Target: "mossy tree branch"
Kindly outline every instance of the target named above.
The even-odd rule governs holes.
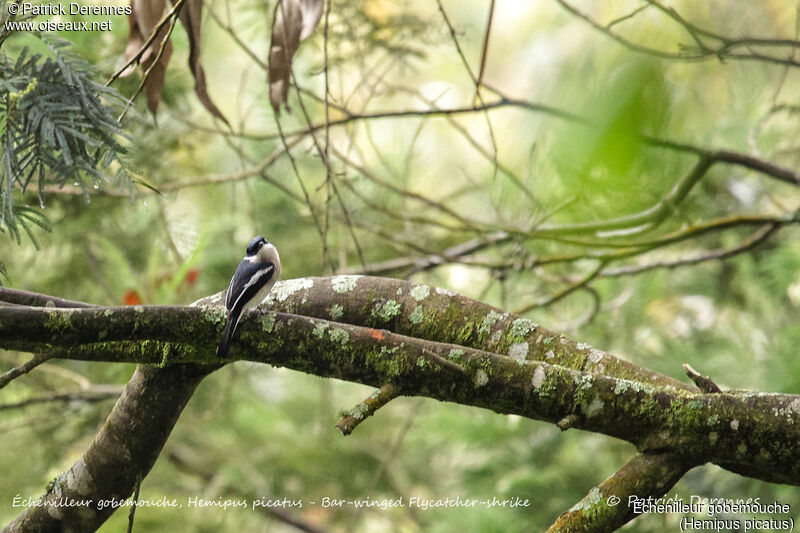
[[[113,514],[117,507],[109,506],[99,509],[98,501],[124,500],[130,497],[136,483],[150,471],[179,416],[200,381],[217,367],[211,365],[179,364],[161,368],[144,365],[138,367],[104,425],[89,447],[70,469],[54,480],[41,498],[43,505],[29,507],[22,513],[3,531],[7,533],[27,532],[94,531]],[[93,501],[86,505],[57,505],[66,502]]]
[[[663,496],[692,466],[675,454],[659,454],[639,454],[634,457],[612,476],[593,489],[578,503],[559,517],[545,533],[557,533],[596,531],[613,531],[637,516],[634,507],[627,504],[629,496],[645,497],[649,496],[656,498]]]
[[[664,479],[664,471],[677,481],[686,470],[709,461],[735,472],[768,481],[800,484],[800,396],[734,391],[704,394],[681,382],[621,360],[582,343],[577,343],[525,319],[446,291],[399,280],[340,275],[332,278],[304,278],[279,283],[262,307],[244,318],[231,349],[231,357],[283,366],[309,373],[383,387],[390,384],[399,394],[425,396],[556,423],[571,416],[573,426],[630,441],[643,453],[598,488],[624,499],[626,494],[657,495],[666,485],[642,483],[641,479]],[[213,349],[223,323],[220,294],[199,301],[192,307],[56,308],[0,307],[0,347],[28,351],[57,350],[60,358],[159,364],[146,372],[184,368],[213,369],[217,363]],[[604,498],[585,500],[579,516],[572,512],[570,520],[591,518],[618,525],[633,517],[623,509],[603,514]]]

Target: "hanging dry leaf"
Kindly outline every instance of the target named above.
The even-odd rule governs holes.
[[[224,122],[229,125],[225,117],[211,99],[207,91],[204,70],[200,63],[200,56],[201,46],[200,42],[203,0],[187,0],[183,8],[179,13],[179,18],[185,27],[188,37],[190,46],[189,63],[190,68],[195,80],[195,91],[200,101],[210,113]],[[172,0],[173,4],[178,0]]]
[[[200,40],[203,0],[186,0],[179,12],[179,17],[186,30],[190,43],[189,65],[195,80],[195,91],[199,99],[209,112],[227,124],[227,120],[210,98],[207,91],[204,71],[199,61],[201,48]],[[131,0],[131,13],[129,17],[130,35],[123,58],[126,63],[137,54],[167,12],[167,0]],[[139,61],[146,71],[152,67],[145,81],[143,89],[147,97],[148,107],[152,114],[156,114],[166,76],[166,70],[173,51],[172,42],[167,40],[160,58],[156,61],[161,44],[168,31],[169,24],[165,24],[151,44],[142,55]],[[121,74],[122,78],[132,73],[136,65],[132,65]],[[171,0],[174,5],[178,0]]]
[[[270,101],[275,113],[279,113],[280,104],[287,101],[291,75],[291,62],[300,42],[310,36],[320,20],[324,5],[324,0],[280,0],[276,8],[270,46],[268,77],[270,92]]]
[[[123,59],[126,63],[137,54],[156,27],[166,11],[166,0],[132,0],[129,18],[130,33]],[[159,32],[158,36],[142,55],[139,61],[146,71],[151,69],[143,87],[148,103],[148,108],[152,114],[156,114],[161,93],[166,78],[166,69],[172,54],[172,42],[167,42],[160,58],[156,61],[160,44],[168,29],[164,27]],[[120,76],[125,77],[133,72],[135,66],[131,65]]]

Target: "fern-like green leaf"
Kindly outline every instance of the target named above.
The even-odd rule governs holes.
[[[35,180],[41,208],[45,202],[45,186],[75,183],[88,195],[88,190],[102,182],[118,183],[122,189],[132,188],[132,181],[122,158],[126,150],[121,143],[125,135],[114,118],[125,100],[115,91],[93,81],[94,72],[91,65],[71,51],[70,42],[39,34],[51,53],[51,57],[31,53],[26,48],[13,60],[0,51],[0,188],[0,230],[7,228],[10,236],[19,243],[24,232],[37,247],[32,227],[49,229],[45,217],[32,207],[14,205],[14,192],[24,192]]]

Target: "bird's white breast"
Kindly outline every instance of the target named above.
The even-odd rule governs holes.
[[[244,306],[244,310],[251,309],[260,305],[269,293],[271,289],[279,278],[281,271],[281,265],[279,255],[276,248],[272,244],[267,243],[259,250],[256,256],[247,259],[253,262],[272,263],[274,267],[271,278],[263,288],[259,290],[253,298]]]

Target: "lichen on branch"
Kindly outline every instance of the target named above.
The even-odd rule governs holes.
[[[706,394],[670,378],[625,362],[588,345],[571,340],[530,321],[441,289],[395,280],[353,276],[338,276],[330,278],[306,278],[279,283],[265,304],[243,318],[231,349],[231,357],[283,366],[308,373],[382,387],[390,383],[400,394],[425,396],[556,423],[571,416],[571,426],[608,435],[633,443],[642,452],[674,453],[687,463],[698,464],[710,461],[728,469],[764,480],[796,484],[800,478],[800,396],[736,391]],[[187,307],[149,306],[71,309],[0,307],[0,347],[37,351],[58,348],[60,357],[168,365],[178,363],[216,363],[212,350],[224,320],[219,294]]]

